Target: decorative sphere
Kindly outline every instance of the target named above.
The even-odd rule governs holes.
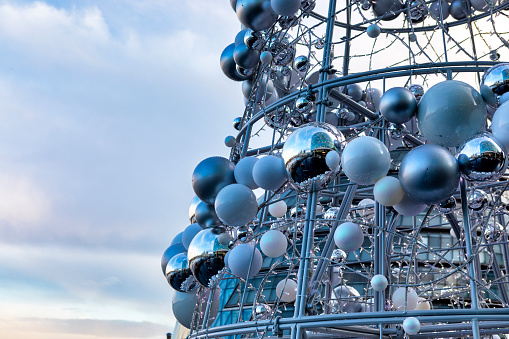
[[[331,255],[330,261],[337,263],[342,263],[347,261],[347,253],[341,249],[334,249]]]
[[[442,19],[444,20],[448,18],[449,14],[449,5],[446,1],[442,0],[441,0],[433,2],[430,6],[429,10],[432,15],[436,20],[440,20],[440,7],[441,5],[442,15]]]
[[[161,260],[161,266],[163,274],[166,274],[166,267],[170,259],[176,255],[183,252],[186,252],[186,249],[180,241],[179,243],[173,244],[168,247],[163,254]]]
[[[335,171],[339,167],[340,163],[340,157],[338,152],[334,151],[329,151],[327,154],[325,159],[326,163],[326,164],[331,171]]]
[[[275,13],[270,4],[271,0],[238,0],[236,6],[236,12],[239,20],[244,26],[249,28],[255,31],[261,31],[266,29],[270,27],[277,21],[278,17],[277,13]]]
[[[506,150],[509,149],[509,103],[507,102],[499,107],[494,113],[491,126],[493,135],[496,138],[505,146]]]
[[[307,72],[310,66],[310,63],[307,56],[300,56],[294,59],[294,67],[297,71],[302,72]]]
[[[214,205],[205,203],[206,202],[201,201],[196,208],[196,222],[203,228],[211,228],[222,225],[221,220],[217,216]]]
[[[418,333],[420,329],[420,323],[418,319],[414,317],[409,317],[405,319],[403,323],[403,328],[406,333],[410,335],[414,335]]]
[[[375,200],[381,204],[385,206],[393,206],[399,203],[403,198],[404,192],[398,179],[394,177],[387,176],[383,177],[376,182],[373,189]]]
[[[242,117],[238,117],[234,119],[232,123],[233,128],[237,130],[240,130],[241,127]]]
[[[292,279],[283,279],[277,284],[276,289],[276,297],[279,297],[281,302],[293,302],[296,298],[298,285],[296,281]]]
[[[467,204],[470,209],[476,212],[483,212],[489,205],[489,198],[487,194],[487,193],[482,190],[478,189],[474,189],[470,191],[469,191],[467,195]]]
[[[363,90],[361,86],[357,84],[349,84],[351,85],[347,85],[347,89],[346,94],[352,98],[352,100],[356,101],[357,102],[361,100],[362,100],[363,94]]]
[[[270,319],[272,316],[272,310],[270,306],[266,304],[262,303],[258,304],[257,303],[253,311],[253,318],[256,320],[263,320]]]
[[[406,311],[414,310],[417,305],[418,301],[418,296],[414,289],[410,288],[406,289],[405,287],[400,287],[395,290],[392,296],[392,302],[393,306],[396,310],[400,311],[404,310],[405,304],[406,302]]]
[[[278,218],[282,217],[286,214],[287,210],[287,205],[285,201],[284,200],[280,200],[276,202],[271,204],[270,204],[268,208],[270,215],[276,218]]]
[[[481,85],[481,92],[483,97],[488,104],[493,107],[498,107],[501,105],[500,101],[500,97],[504,94],[509,92],[509,63],[500,63],[493,66],[487,70],[484,74],[482,78]]]
[[[270,3],[273,10],[278,14],[282,16],[291,16],[295,14],[299,10],[301,5],[301,1],[299,0],[271,0]]]
[[[380,27],[376,24],[371,24],[371,25],[367,27],[366,32],[368,36],[372,38],[376,38],[380,35],[381,31]]]
[[[468,5],[462,0],[454,0],[449,7],[449,12],[452,17],[457,20],[460,20],[466,18],[469,12],[469,8],[467,8]]]
[[[297,112],[302,113],[308,113],[313,107],[313,102],[306,96],[300,96],[295,102],[295,108]]]
[[[254,49],[249,49],[243,42],[235,47],[233,56],[236,64],[241,67],[246,69],[250,69],[254,67],[259,63],[260,59],[260,52]]]
[[[424,3],[418,0],[414,0],[416,1],[410,1],[408,4],[408,12],[407,17],[409,17],[412,23],[419,23],[423,21],[424,21],[427,16],[428,12],[427,7]]]
[[[419,84],[412,84],[408,86],[408,89],[412,94],[416,100],[417,103],[421,102],[420,101],[420,100],[424,94],[424,88]]]
[[[183,245],[186,249],[187,250],[192,240],[203,228],[197,223],[194,223],[190,225],[183,231],[182,239],[182,243]]]
[[[426,144],[411,150],[403,159],[400,166],[399,175],[399,180],[402,187],[406,194],[416,201],[427,204],[436,204],[441,202],[452,195],[456,190],[459,184],[460,174],[458,164],[455,158],[448,149],[437,145],[430,144]]]
[[[341,162],[343,170],[349,179],[353,182],[362,185],[369,185],[373,184],[379,179],[387,174],[390,166],[390,155],[386,146],[379,140],[373,137],[365,136],[351,140],[344,149],[341,156]]]
[[[338,311],[347,313],[351,313],[360,312],[362,308],[361,304],[357,301],[360,296],[359,292],[355,288],[351,286],[341,285],[334,288],[334,294],[337,298],[341,300],[339,303],[335,303],[335,307]]]
[[[419,297],[418,299],[418,303],[415,309],[413,310],[429,310],[431,309],[431,305],[430,302],[426,301],[426,299]]]
[[[364,241],[364,234],[361,227],[359,225],[352,222],[345,222],[338,226],[334,234],[334,241],[337,247],[347,252],[357,251],[362,245]]]
[[[192,186],[195,193],[199,199],[206,203],[213,204],[216,196],[223,187],[235,183],[234,172],[235,165],[227,159],[222,157],[210,157],[200,162],[195,169],[192,176]]]
[[[267,155],[267,156],[260,158],[253,167],[253,178],[256,184],[260,187],[266,190],[270,190],[275,191],[282,187],[286,183],[287,179],[287,175],[285,167],[284,162],[280,157],[273,155]]]
[[[235,137],[233,136],[228,136],[226,137],[224,142],[227,147],[231,148],[235,146],[237,142],[236,141]]]
[[[495,242],[500,241],[505,233],[505,231],[504,227],[500,224],[496,222],[488,222],[484,231],[484,235],[487,241],[490,242]]]
[[[195,213],[197,205],[198,205],[201,200],[196,196],[193,196],[193,197],[190,204],[188,212],[189,214],[189,220],[191,223],[195,223],[196,221]]]
[[[197,283],[188,265],[187,254],[183,252],[176,255],[170,259],[166,267],[166,277],[168,282],[172,288],[178,291],[183,292],[187,292],[192,290],[196,287]]]
[[[381,20],[388,21],[393,20],[399,16],[400,12],[404,5],[398,0],[373,0],[373,11],[376,17],[381,17]]]
[[[395,140],[399,140],[403,139],[406,131],[406,126],[402,124],[398,124],[390,123],[388,127],[389,136],[393,139]]]
[[[279,257],[285,253],[287,249],[288,244],[286,236],[281,232],[277,230],[270,230],[263,235],[260,241],[260,248],[263,254],[269,257],[275,258]]]
[[[252,30],[245,28],[247,29],[242,29],[242,30],[238,32],[234,40],[235,46],[237,46],[242,43],[244,43],[244,39],[246,35],[247,32],[252,31]]]
[[[379,109],[380,101],[382,96],[382,92],[379,89],[375,88],[369,88],[364,93],[365,97],[365,101],[368,109],[373,110],[371,111],[376,111]]]
[[[255,189],[259,187],[255,182],[253,178],[253,168],[259,159],[255,157],[245,157],[240,160],[235,167],[234,174],[235,179],[237,183],[247,186],[251,189]]]
[[[288,138],[284,145],[282,154],[290,181],[297,186],[297,188],[306,190],[311,186],[313,182],[320,187],[324,187],[339,173],[339,165],[333,171],[328,166],[326,160],[327,154],[331,152],[340,152],[341,143],[345,140],[343,136],[334,126],[324,123],[313,122],[302,126],[293,132]]]
[[[246,243],[238,245],[231,250],[228,261],[228,266],[233,274],[236,276],[246,280],[255,276],[261,269],[263,260],[260,251],[252,244],[248,244]]]
[[[226,76],[232,80],[237,81],[242,81],[251,77],[249,76],[240,74],[237,70],[237,65],[233,57],[234,52],[235,48],[235,43],[232,43],[225,48],[222,53],[220,59],[220,65],[223,72]]]
[[[260,61],[264,64],[269,64],[272,60],[273,57],[272,56],[271,52],[267,51],[265,51],[260,54]]]
[[[188,260],[191,271],[194,276],[202,286],[207,287],[216,283],[217,275],[224,267],[224,258],[229,249],[228,246],[221,243],[218,238],[219,234],[215,233],[212,229],[204,229],[197,234],[192,240],[188,250]]]
[[[175,317],[178,322],[185,327],[189,329],[191,326],[195,309],[198,302],[198,298],[197,294],[193,293],[187,293],[176,291],[172,299],[172,310]]]
[[[272,97],[274,90],[273,81],[269,79],[267,74],[265,74],[254,84],[255,79],[249,79],[242,82],[242,92],[245,98],[249,100],[252,96],[258,104],[265,100],[266,104],[268,99]],[[252,92],[254,88],[254,94]]]
[[[247,30],[245,34],[243,39],[244,43],[248,48],[253,49],[258,51],[262,50],[265,45],[265,40],[262,34],[262,33],[255,31],[251,30]]]
[[[384,275],[378,274],[373,276],[370,283],[371,283],[372,288],[376,291],[383,291],[387,288],[388,284],[388,280],[387,279]]]
[[[452,196],[441,202],[437,205],[437,209],[441,212],[445,214],[451,213],[456,207],[456,200],[454,196]]]
[[[484,12],[488,11],[490,7],[490,1],[480,0],[470,0],[470,4],[474,9],[479,11]]]
[[[401,215],[406,216],[415,216],[421,213],[426,209],[427,205],[423,203],[415,201],[415,200],[410,197],[406,194],[405,194],[402,200],[397,204],[393,206],[396,211]]]
[[[477,134],[483,130],[486,124],[486,107],[480,94],[474,88],[467,84],[456,80],[448,80],[437,84],[430,88],[423,96],[418,106],[417,115],[417,120],[419,129],[423,135],[430,141],[437,144],[448,147],[456,147],[462,144],[470,137]]]
[[[415,114],[417,107],[417,102],[413,94],[408,89],[400,87],[396,87],[390,89],[383,94],[380,103],[380,111],[386,120],[393,123],[400,124],[408,122]]]
[[[239,184],[232,184],[223,188],[217,195],[214,206],[218,217],[224,224],[231,226],[242,226],[252,221],[255,217],[258,211],[258,206],[255,194],[253,193],[251,189],[246,186]]]
[[[481,133],[467,140],[461,147],[458,152],[457,157],[462,177],[470,181],[483,182],[492,182],[497,180],[504,174],[507,167],[507,158],[506,149],[504,145],[489,133]]]
[[[323,218],[325,220],[336,220],[340,212],[340,208],[338,207],[331,207],[324,213]]]

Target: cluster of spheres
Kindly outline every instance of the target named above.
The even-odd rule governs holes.
[[[305,0],[230,0],[241,27],[220,56],[220,68],[227,78],[240,82],[246,108],[234,118],[232,135],[225,137],[225,156],[207,156],[193,170],[191,184],[194,196],[189,209],[189,224],[175,237],[162,256],[161,266],[169,285],[175,290],[172,311],[178,322],[177,338],[258,338],[267,337],[316,338],[399,338],[410,337],[445,338],[509,338],[509,156],[509,63],[499,59],[509,55],[509,2],[478,0],[429,1],[371,0],[321,1]]]

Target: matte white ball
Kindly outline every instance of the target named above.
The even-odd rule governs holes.
[[[254,277],[260,270],[262,266],[262,256],[259,250],[252,244],[240,244],[232,249],[228,258],[228,266],[233,274],[238,277],[242,278],[246,280],[249,278]],[[252,257],[251,269],[249,269]],[[249,277],[248,274],[248,269],[249,271]]]
[[[376,291],[383,291],[387,288],[388,284],[388,280],[387,279],[384,275],[379,274],[374,276],[373,276],[371,280],[371,284],[372,288]]]
[[[340,163],[340,157],[338,152],[336,151],[329,151],[326,156],[326,164],[331,171],[333,171],[337,169]]]
[[[509,103],[506,102],[500,106],[494,113],[491,127],[493,136],[503,143],[507,150],[509,150]]]
[[[417,294],[414,289],[410,288],[406,289],[405,287],[400,287],[395,290],[392,296],[392,303],[394,308],[399,311],[404,310],[405,304],[406,301],[406,310],[414,310],[416,307],[418,302],[418,298]]]
[[[301,0],[271,0],[271,6],[274,11],[278,14],[282,16],[293,16],[300,8],[301,4]]]
[[[282,217],[286,214],[287,210],[287,205],[285,201],[283,200],[281,200],[269,205],[268,209],[270,214],[270,215],[276,218],[278,218]]]
[[[375,203],[375,201],[371,199],[367,198],[364,199],[363,199],[358,203],[357,207],[362,208],[356,211],[362,217],[371,212],[370,210],[374,209]]]
[[[255,217],[258,211],[258,204],[255,196],[251,189],[246,186],[239,184],[232,184],[223,188],[218,194],[214,204],[217,216],[224,224],[231,226],[242,226],[252,221]]]
[[[403,328],[406,333],[410,335],[414,335],[418,333],[420,329],[420,323],[418,319],[414,317],[409,317],[405,319],[403,323]]]
[[[283,159],[277,156],[271,155],[267,155],[266,157],[260,158],[253,168],[253,178],[256,184],[260,187],[266,190],[270,190],[274,191],[280,188],[287,180],[287,173],[285,165]]]
[[[398,179],[394,177],[387,176],[378,180],[375,185],[373,190],[375,199],[381,204],[385,206],[393,206],[399,203],[403,199],[404,193],[402,188]]]
[[[430,310],[431,308],[430,302],[426,301],[426,299],[419,297],[418,299],[418,303],[415,309],[413,310]]]
[[[338,248],[347,252],[357,251],[362,245],[364,241],[364,233],[359,225],[351,222],[346,222],[338,226],[334,234],[334,242]]]
[[[343,170],[349,179],[355,183],[362,185],[369,185],[373,184],[379,179],[387,174],[390,166],[390,155],[386,146],[379,140],[373,137],[367,136],[354,139],[347,144],[342,153],[341,158],[341,162]]]
[[[277,230],[270,230],[263,235],[260,241],[260,248],[263,254],[269,257],[274,258],[280,257],[282,255],[286,252],[288,244],[286,236],[281,232]]]
[[[252,189],[258,188],[258,186],[255,182],[253,178],[253,168],[259,158],[253,157],[245,157],[240,160],[236,165],[234,171],[234,176],[237,183],[242,184]]]
[[[298,285],[296,281],[291,279],[284,279],[279,282],[276,287],[276,297],[279,297],[282,302],[293,302],[296,298]]]

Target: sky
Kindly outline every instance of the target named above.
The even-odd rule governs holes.
[[[240,26],[228,2],[204,0],[183,1],[169,0],[80,0],[42,1],[0,0],[0,338],[74,339],[111,338],[161,338],[173,330],[174,320],[171,310],[171,290],[160,269],[160,257],[174,236],[188,225],[188,207],[193,196],[191,177],[194,167],[204,158],[217,155],[229,156],[223,139],[234,132],[231,121],[242,113],[243,105],[240,84],[227,79],[220,70],[219,57],[223,49],[232,42]]]

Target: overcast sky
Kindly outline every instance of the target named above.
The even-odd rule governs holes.
[[[0,338],[74,339],[107,338],[161,338],[173,329],[174,321],[170,308],[171,290],[160,270],[160,256],[175,235],[188,225],[188,206],[192,197],[191,174],[197,163],[208,156],[229,154],[223,143],[225,136],[233,134],[232,119],[242,113],[242,96],[239,84],[228,80],[219,69],[219,57],[224,47],[232,42],[240,26],[228,1],[124,0],[80,0],[30,1],[0,0]]]

